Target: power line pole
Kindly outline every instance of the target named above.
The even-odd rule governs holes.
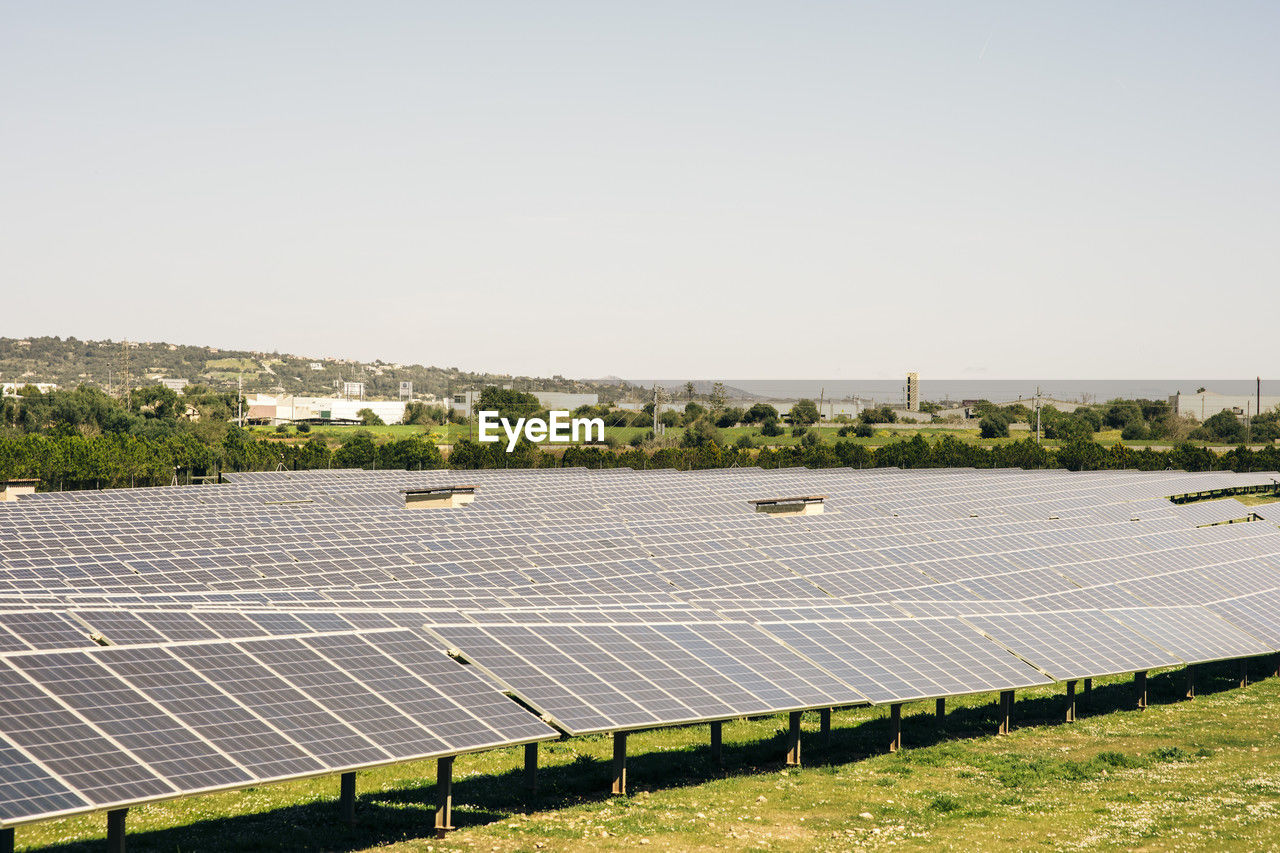
[[[127,408],[129,405],[129,400],[131,393],[130,356],[129,347],[129,343],[126,338],[122,343],[122,357],[124,372],[122,392],[122,398],[125,402]]]
[[[237,420],[237,425],[241,428],[243,428],[243,395],[242,390],[243,386],[242,379],[242,372],[238,376]]]
[[[1041,443],[1041,389],[1037,385],[1035,405],[1036,415],[1036,441],[1039,446]]]

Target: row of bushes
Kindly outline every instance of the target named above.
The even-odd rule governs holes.
[[[667,447],[655,450],[572,446],[555,453],[522,441],[511,454],[500,444],[459,440],[447,461],[432,443],[417,435],[376,444],[367,432],[355,432],[346,443],[334,450],[317,437],[298,445],[255,439],[244,430],[232,429],[220,445],[206,446],[188,435],[151,438],[128,435],[68,436],[22,435],[0,436],[0,477],[40,477],[44,489],[86,489],[140,485],[163,485],[227,471],[351,468],[416,470],[448,467],[457,469],[563,467],[696,469],[756,466],[764,468],[892,467],[907,468],[953,467],[1094,470],[1102,469],[1280,471],[1280,448],[1270,447],[1255,451],[1242,446],[1221,455],[1187,442],[1167,451],[1135,450],[1118,443],[1108,448],[1088,439],[1076,439],[1058,448],[1046,448],[1028,439],[992,447],[977,446],[946,435],[932,442],[919,435],[875,448],[845,440],[776,448],[723,447],[713,441],[694,447]]]

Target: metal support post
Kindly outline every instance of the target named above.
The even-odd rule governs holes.
[[[1186,689],[1185,694],[1185,698],[1190,700],[1195,698],[1196,668],[1196,664],[1191,664],[1185,667]]]
[[[890,707],[890,733],[888,747],[889,753],[896,753],[901,747],[902,742],[901,729],[901,703],[893,703]]]
[[[998,722],[998,734],[1005,735],[1009,734],[1011,730],[1011,721],[1014,698],[1014,691],[1009,690],[1000,692]]]
[[[722,721],[713,721],[710,725],[710,744],[711,760],[718,766],[723,766],[722,745]]]
[[[1144,711],[1148,706],[1148,686],[1147,671],[1141,671],[1134,674],[1137,696],[1137,708]]]
[[[1067,723],[1076,722],[1076,680],[1068,680],[1066,683],[1066,689],[1067,703],[1065,719]]]
[[[796,711],[789,714],[789,726],[787,740],[786,766],[799,766],[801,762],[801,712]]]
[[[441,836],[454,828],[452,822],[452,773],[454,760],[454,756],[438,757],[437,764],[437,806],[435,816],[435,828],[437,836]]]
[[[612,785],[611,794],[618,796],[626,796],[627,790],[626,767],[626,753],[627,731],[613,733]]]
[[[831,723],[832,709],[828,708],[824,708],[819,711],[820,731],[823,747],[830,746],[831,730]]]
[[[126,821],[127,809],[118,809],[107,812],[107,853],[125,853],[126,847]]]
[[[340,775],[340,809],[341,819],[349,825],[353,825],[355,821],[356,772],[347,772]]]
[[[946,712],[946,699],[941,697],[936,699],[935,706],[935,715],[938,722],[940,723],[944,721]]]
[[[529,743],[524,746],[524,786],[527,793],[533,795],[537,793],[538,743]]]

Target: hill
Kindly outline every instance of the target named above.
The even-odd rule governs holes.
[[[134,387],[153,384],[162,379],[178,379],[223,390],[234,389],[241,378],[245,392],[272,392],[305,395],[329,395],[340,389],[343,381],[364,381],[367,397],[398,397],[401,381],[412,382],[415,393],[442,396],[474,386],[514,382],[517,388],[553,391],[596,392],[604,400],[614,400],[623,394],[626,386],[616,381],[580,381],[558,376],[547,378],[468,372],[460,369],[376,361],[364,362],[343,359],[154,342],[129,342],[80,340],[73,337],[38,337],[19,339],[0,337],[0,381],[26,383],[50,382],[69,389],[83,384],[119,388],[126,370],[125,355],[127,347],[129,376]]]

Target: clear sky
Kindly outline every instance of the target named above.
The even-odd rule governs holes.
[[[434,364],[511,373],[725,378],[874,377],[1147,377],[1279,375],[1280,263],[1280,4],[1180,2],[607,2],[61,2],[0,2],[0,334],[151,340]]]

